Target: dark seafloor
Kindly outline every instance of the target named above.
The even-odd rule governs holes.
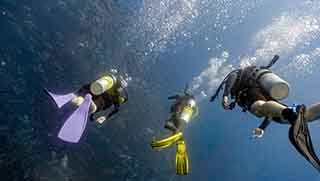
[[[154,103],[160,101],[154,96],[145,94],[145,90],[152,91],[157,85],[151,86],[148,69],[144,66],[142,71],[141,55],[126,48],[126,24],[129,20],[127,14],[123,15],[115,2],[111,1],[22,1],[0,0],[0,7],[0,35],[0,59],[2,63],[0,70],[1,83],[0,87],[1,99],[0,112],[1,119],[0,126],[0,181],[41,180],[63,181],[72,180],[153,180],[158,168],[153,160],[162,159],[166,160],[165,156],[151,157],[148,147],[141,148],[141,145],[148,145],[154,131],[149,126],[156,124],[152,119],[165,112],[162,107]],[[47,87],[61,93],[74,90],[82,84],[95,78],[111,68],[115,68],[134,76],[139,86],[130,86],[130,101],[116,118],[109,120],[107,124],[99,127],[91,122],[79,145],[64,144],[56,138],[57,131],[62,126],[61,115],[43,92],[43,88]],[[138,172],[143,170],[143,175]]]

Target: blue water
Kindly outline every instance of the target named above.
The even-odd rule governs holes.
[[[273,69],[291,83],[290,97],[284,101],[289,104],[298,103],[312,104],[318,101],[319,54],[319,22],[320,4],[315,1],[253,1],[162,0],[106,1],[99,0],[87,1],[16,1],[0,0],[0,99],[1,103],[0,108],[0,180],[64,181],[71,180],[146,180],[150,181],[175,180],[217,180],[222,181],[237,180],[258,181],[309,180],[319,180],[318,172],[294,150],[288,139],[288,126],[274,123],[269,127],[262,139],[254,140],[250,138],[251,129],[257,127],[261,121],[247,113],[242,113],[240,109],[230,112],[223,111],[219,102],[210,103],[199,95],[202,90],[210,96],[218,83],[207,81],[200,83],[200,87],[194,90],[199,99],[200,115],[186,127],[185,132],[190,159],[191,174],[183,177],[175,175],[173,149],[159,152],[151,150],[149,144],[153,137],[169,134],[163,128],[164,119],[167,119],[170,103],[165,98],[182,90],[186,83],[197,84],[193,80],[204,72],[210,72],[209,80],[220,79],[224,76],[218,73],[230,65],[236,69],[246,56],[258,58],[256,63],[262,64],[276,53],[282,57]],[[101,126],[90,122],[79,144],[74,145],[63,143],[55,137],[62,124],[61,120],[70,110],[58,111],[42,90],[44,86],[56,92],[66,93],[76,89],[84,83],[92,80],[112,68],[128,74],[132,79],[129,84],[130,101],[123,108],[119,114]],[[319,122],[315,122],[310,125],[315,150],[319,150],[320,143]],[[229,54],[224,66],[219,67],[217,72],[209,68],[208,62],[215,57],[217,62],[221,61],[223,51]],[[304,54],[307,58],[303,62],[300,56]]]

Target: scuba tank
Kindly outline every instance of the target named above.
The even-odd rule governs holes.
[[[183,108],[179,117],[182,120],[187,123],[192,119],[197,111],[197,108],[196,103],[194,99],[189,99],[187,105]]]
[[[262,87],[269,96],[276,100],[280,100],[284,99],[288,96],[290,87],[289,83],[284,80],[272,72],[270,69],[277,61],[279,57],[280,56],[276,55],[272,59],[267,66],[256,67],[254,66],[250,66],[243,69],[238,69],[234,70],[227,75],[221,83],[215,93],[211,98],[210,101],[212,102],[216,99],[223,87],[226,83],[230,75],[234,73],[237,73],[240,78],[241,82],[240,85],[245,84],[246,86],[244,87],[250,87],[258,85]],[[242,88],[242,87],[239,88],[232,88],[231,93],[232,95],[236,95]],[[239,87],[239,85],[234,86]]]
[[[284,99],[289,96],[289,91],[290,87],[289,83],[284,80],[274,73],[268,69],[260,68],[262,69],[257,69],[255,75],[257,81],[264,90],[274,99],[279,101]]]
[[[90,89],[91,93],[95,95],[100,95],[107,91],[109,91],[115,84],[117,80],[116,79],[113,75],[107,75],[100,78],[92,83],[91,82]]]
[[[256,79],[257,81],[266,92],[274,99],[279,101],[285,99],[289,94],[290,87],[289,83],[284,80],[277,75],[270,71],[270,68],[278,61],[279,57],[278,55],[275,55],[268,65],[260,67],[261,68],[256,71]]]

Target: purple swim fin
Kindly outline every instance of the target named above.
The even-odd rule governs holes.
[[[56,104],[58,108],[60,108],[64,105],[72,100],[75,96],[75,94],[74,93],[64,94],[66,95],[61,95],[55,94],[50,92],[49,90],[45,89],[46,93],[53,99]]]
[[[85,97],[84,101],[69,117],[65,122],[58,135],[59,138],[67,142],[76,143],[79,141],[85,129],[88,117],[90,106],[92,102],[92,96],[88,93]]]

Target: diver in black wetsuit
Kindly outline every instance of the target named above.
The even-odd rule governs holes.
[[[264,119],[260,126],[253,130],[253,138],[262,138],[264,131],[271,122],[271,120],[282,124],[290,124],[289,137],[290,141],[300,154],[301,154],[316,168],[320,171],[320,161],[315,154],[308,129],[307,122],[310,122],[320,118],[320,104],[311,105],[308,109],[305,105],[301,105],[290,107],[280,102],[283,99],[288,96],[288,84],[269,70],[272,65],[278,60],[279,56],[276,55],[272,60],[268,66],[262,67],[251,66],[236,70],[233,71],[229,74],[227,76],[219,87],[215,95],[211,99],[212,102],[217,97],[220,90],[224,87],[222,103],[223,108],[227,110],[232,110],[237,105],[242,108],[244,112],[248,111],[258,117],[263,117]],[[235,101],[229,103],[229,97]]]
[[[164,138],[158,140],[154,139],[151,143],[151,147],[158,150],[167,148],[171,146],[175,143],[176,145],[176,173],[179,175],[187,175],[189,172],[189,162],[186,145],[182,130],[183,123],[187,123],[193,119],[198,113],[198,108],[196,102],[195,97],[188,92],[188,87],[187,85],[184,91],[184,94],[180,94],[168,97],[169,100],[175,100],[170,109],[170,118],[166,122],[164,127],[172,132],[171,135]]]
[[[189,106],[193,108],[194,107],[196,106],[195,97],[192,95],[186,92],[185,91],[184,95],[176,95],[168,97],[169,100],[175,100],[170,109],[171,116],[170,117],[166,122],[164,127],[169,130],[175,133],[181,130],[182,124],[184,122],[188,122],[191,117],[188,119],[183,120],[185,119],[181,115],[183,112],[185,107]]]
[[[66,104],[70,102],[77,107],[73,113],[65,120],[63,125],[58,134],[58,137],[64,141],[72,143],[78,143],[84,131],[87,124],[88,117],[90,117],[92,121],[96,121],[102,124],[106,120],[119,111],[119,107],[128,100],[128,96],[125,88],[127,83],[125,81],[121,76],[117,76],[112,74],[106,74],[106,75],[92,82],[81,87],[78,91],[66,94],[56,94],[49,91],[50,90],[45,89],[46,93],[50,96],[57,106],[58,108],[62,108]],[[107,115],[103,112],[107,109],[111,107],[112,106],[115,108]]]
[[[91,93],[92,97],[93,104],[91,104],[91,121],[96,121],[100,123],[103,123],[105,119],[106,120],[111,117],[119,111],[121,105],[128,101],[128,95],[126,91],[125,86],[122,82],[122,78],[109,75],[113,80],[114,78],[114,85],[109,89],[101,93],[93,88],[94,84],[90,83],[91,84],[86,84],[79,89],[79,90],[74,94],[79,95],[74,99],[71,101],[77,104],[79,98],[82,99],[86,94]],[[98,113],[99,113],[108,109],[113,106],[113,110],[106,116],[98,116],[97,118]],[[95,85],[98,86],[102,86],[100,85]],[[99,82],[99,80],[95,81]]]

